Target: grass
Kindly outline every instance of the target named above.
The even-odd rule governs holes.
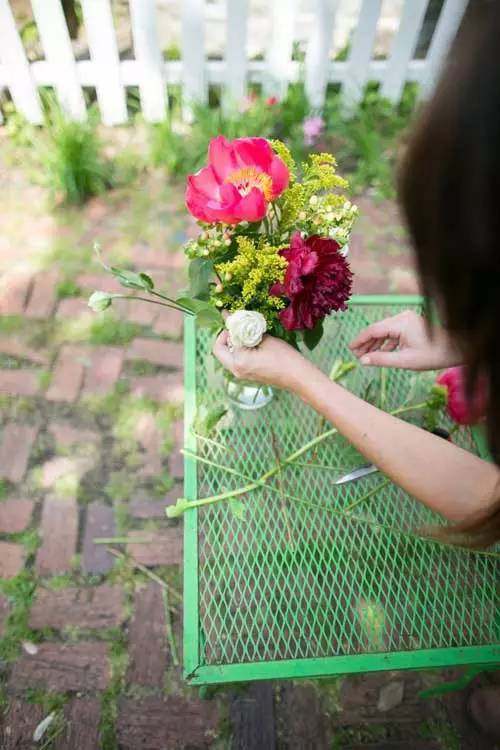
[[[81,122],[68,119],[56,103],[54,98],[45,98],[45,129],[36,137],[34,142],[37,149],[41,164],[45,172],[47,184],[52,195],[56,201],[68,204],[81,204],[90,197],[100,194],[112,185],[112,164],[103,156],[103,145],[97,133],[98,120],[96,111],[91,109],[87,120]]]
[[[61,280],[57,285],[56,290],[56,296],[58,300],[66,298],[75,297],[81,296],[82,292],[81,288],[70,278]]]
[[[6,480],[0,479],[0,502],[4,500],[8,497],[9,493],[9,486]]]
[[[443,716],[435,716],[422,725],[420,733],[423,738],[437,741],[441,750],[460,750],[462,746],[461,739],[453,725]]]
[[[52,372],[48,370],[43,370],[38,373],[37,377],[40,390],[45,391],[49,386],[51,382],[52,378]]]
[[[19,332],[23,328],[24,324],[24,320],[22,316],[18,315],[2,315],[0,318],[0,334],[7,335],[13,333]]]
[[[115,345],[122,346],[129,343],[141,332],[142,328],[138,325],[125,320],[118,319],[111,313],[103,313],[93,319],[90,326],[88,340],[90,344],[97,345]]]
[[[9,600],[11,609],[7,618],[5,632],[0,642],[0,659],[9,662],[14,660],[19,654],[21,644],[23,640],[31,641],[39,639],[39,635],[33,633],[28,624],[30,608],[34,597],[36,586],[35,580],[30,572],[25,570],[15,577],[8,580],[0,579],[0,592]]]
[[[116,722],[118,713],[117,706],[117,701],[120,695],[125,690],[125,677],[128,661],[128,657],[126,640],[124,634],[118,630],[116,638],[111,641],[110,648],[111,678],[109,686],[101,694],[101,713],[100,730],[101,750],[117,750],[118,746],[116,731]]]

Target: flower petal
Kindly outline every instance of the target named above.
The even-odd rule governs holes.
[[[235,216],[237,216],[240,221],[245,221],[254,222],[262,220],[266,214],[267,206],[263,193],[257,188],[253,188],[248,195],[241,197],[239,202],[235,207]]]
[[[269,143],[265,138],[241,138],[232,142],[236,159],[241,167],[250,166],[257,166],[265,172],[269,173],[273,156],[273,152]]]
[[[211,165],[203,168],[193,175],[188,176],[188,181],[194,189],[206,197],[213,198],[219,195],[220,187],[220,183],[212,166]]]
[[[288,187],[290,177],[288,169],[283,161],[278,156],[274,156],[271,162],[269,173],[272,179],[273,186],[272,187],[274,200]]]
[[[210,220],[207,215],[205,209],[206,199],[190,184],[189,177],[185,195],[185,203],[188,210],[195,218],[201,221],[209,222]]]
[[[284,296],[286,295],[286,291],[285,286],[282,282],[276,282],[270,287],[269,292],[270,295],[279,297]]]
[[[238,168],[238,164],[235,158],[233,145],[227,141],[225,137],[221,135],[211,140],[209,147],[209,163],[212,167],[217,178],[222,183],[229,174]]]

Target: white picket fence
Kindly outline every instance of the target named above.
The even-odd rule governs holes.
[[[304,75],[307,92],[314,107],[321,107],[328,83],[340,83],[346,103],[353,104],[360,99],[366,81],[380,81],[382,93],[392,101],[398,101],[406,81],[417,81],[424,96],[431,90],[443,59],[462,19],[468,0],[445,0],[425,59],[414,59],[414,52],[428,0],[405,0],[389,56],[383,60],[373,60],[372,51],[383,0],[362,0],[358,20],[351,40],[349,56],[346,61],[333,61],[330,56],[336,15],[342,11],[342,0],[313,0],[315,17],[303,65],[291,59],[300,0],[269,0],[272,28],[266,60],[247,60],[246,48],[249,10],[249,0],[225,0],[226,47],[224,60],[206,60],[204,50],[206,0],[179,0],[182,7],[181,61],[163,61],[157,33],[157,11],[155,0],[129,0],[134,59],[120,60],[109,0],[81,0],[91,60],[75,60],[65,21],[59,0],[30,0],[46,59],[29,62],[17,31],[8,0],[0,0],[0,90],[7,87],[17,109],[32,123],[41,123],[42,117],[38,87],[53,87],[64,109],[75,119],[86,118],[86,108],[81,86],[95,87],[103,123],[111,125],[127,121],[126,87],[139,87],[143,115],[149,122],[161,121],[168,116],[167,92],[170,85],[181,84],[187,112],[191,102],[206,102],[209,83],[222,85],[226,102],[237,102],[244,96],[248,81],[261,83],[265,93],[283,96],[289,84]]]

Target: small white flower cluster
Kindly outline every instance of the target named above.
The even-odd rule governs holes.
[[[196,257],[216,257],[227,249],[231,245],[234,232],[234,227],[227,225],[219,224],[208,227],[201,232],[197,239],[189,241],[185,246],[185,251],[188,258],[192,259]]]
[[[257,346],[261,343],[263,336],[267,329],[266,321],[263,315],[259,312],[247,310],[238,310],[227,317],[226,322],[226,327],[229,332],[229,342],[235,348],[252,348]]]
[[[299,216],[299,225],[302,221],[307,225],[305,229],[307,234],[317,234],[334,239],[343,247],[348,243],[353,224],[358,214],[358,207],[347,200],[339,205],[332,203],[339,197],[327,194],[310,196],[308,212],[302,212]]]

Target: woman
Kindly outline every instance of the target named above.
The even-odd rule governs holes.
[[[486,383],[488,394],[487,428],[493,463],[489,463],[432,434],[380,411],[336,384],[297,351],[281,341],[268,336],[257,349],[229,350],[226,331],[215,342],[214,354],[237,377],[254,380],[291,391],[331,422],[362,454],[408,493],[452,522],[449,535],[483,547],[500,540],[500,491],[498,466],[500,462],[500,353],[497,340],[500,317],[500,28],[500,11],[496,2],[488,2],[468,20],[450,56],[448,66],[411,139],[400,175],[400,199],[413,243],[423,294],[435,303],[447,330],[432,328],[414,313],[406,312],[368,327],[350,345],[362,364],[413,369],[436,369],[460,363],[468,368],[470,393],[479,376]],[[500,735],[500,688],[486,688],[473,694],[471,709],[478,722]]]

